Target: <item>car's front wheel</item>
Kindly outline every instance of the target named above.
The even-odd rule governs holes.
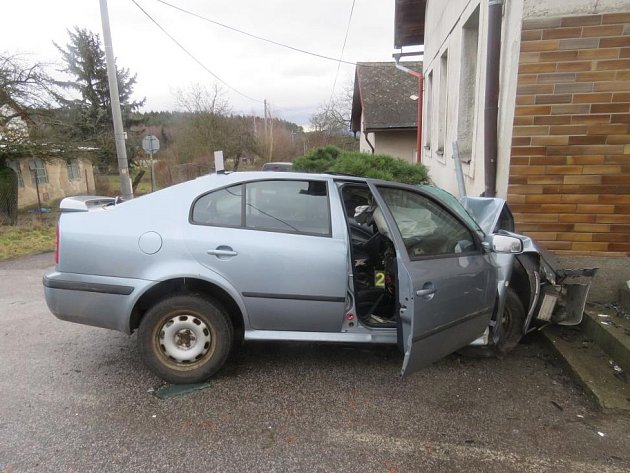
[[[512,287],[508,287],[507,291],[504,311],[500,321],[501,327],[500,336],[488,346],[468,346],[459,350],[460,354],[473,357],[490,357],[494,356],[501,357],[508,353],[517,346],[523,335],[523,327],[526,317],[526,312],[517,294]]]
[[[205,381],[213,375],[223,366],[231,349],[233,338],[233,329],[229,318],[224,309],[217,302],[195,295],[175,295],[159,302],[146,313],[140,324],[138,334],[138,346],[142,357],[149,369],[166,381],[175,384],[190,384]]]

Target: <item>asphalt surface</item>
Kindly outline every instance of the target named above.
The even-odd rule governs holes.
[[[49,254],[0,263],[0,472],[177,471],[265,472],[282,471],[404,472],[511,471],[613,472],[630,471],[630,417],[626,414],[601,414],[568,377],[545,347],[531,336],[505,359],[470,359],[453,355],[402,381],[397,377],[403,357],[393,348],[264,343],[246,345],[205,389],[162,401],[153,394],[163,383],[143,367],[135,345],[136,337],[60,321],[47,312],[40,278],[53,259]]]

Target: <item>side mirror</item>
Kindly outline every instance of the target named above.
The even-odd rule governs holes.
[[[498,253],[518,254],[523,252],[523,243],[519,238],[511,236],[498,234],[491,235],[490,245],[491,251]]]

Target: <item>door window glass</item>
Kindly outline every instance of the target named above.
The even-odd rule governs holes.
[[[383,187],[378,189],[392,214],[404,242],[408,254],[411,259],[429,256],[469,253],[477,251],[474,238],[471,231],[450,212],[425,196],[407,190]]]
[[[238,185],[226,188],[204,195],[195,202],[192,214],[192,221],[199,224],[223,226],[240,226],[242,222],[242,185]]]
[[[300,181],[280,180],[278,181],[264,181],[247,183],[246,188],[245,225],[249,228],[263,230],[304,233],[322,235],[330,235],[331,231],[327,187],[326,182],[316,181]]]

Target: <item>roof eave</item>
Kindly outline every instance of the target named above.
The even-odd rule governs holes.
[[[399,50],[404,47],[424,45],[424,29],[426,5],[428,0],[395,0],[394,39],[394,48]]]
[[[360,86],[358,70],[359,66],[358,64],[355,68],[354,88],[353,93],[350,127],[351,131],[355,132],[361,131],[361,117],[363,109],[363,105],[360,90]]]

